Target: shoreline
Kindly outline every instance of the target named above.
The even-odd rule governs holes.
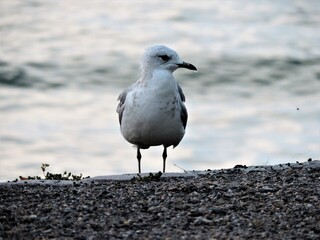
[[[307,166],[310,168],[320,168],[320,160],[314,160],[310,159],[305,162],[287,163],[278,164],[272,165],[255,165],[251,166],[241,165],[237,165],[233,168],[200,170],[186,171],[182,173],[180,172],[168,172],[163,174],[161,173],[161,178],[192,177],[196,177],[209,174],[213,174],[222,173],[230,171],[238,171],[246,173],[257,171],[278,171],[293,168],[300,168],[303,166]],[[0,186],[10,184],[25,184],[36,185],[40,184],[49,185],[71,185],[75,183],[90,183],[97,180],[99,181],[103,180],[108,181],[129,181],[133,179],[138,177],[140,175],[143,179],[151,175],[159,174],[160,172],[145,172],[140,174],[136,173],[130,173],[114,175],[107,175],[91,177],[80,180],[48,180],[44,179],[34,180],[11,180],[0,182]]]
[[[34,180],[4,183],[0,183],[0,239],[45,239],[49,238],[76,239],[215,239],[227,238],[302,239],[316,239],[320,233],[320,160],[314,160],[301,163],[280,164],[272,166],[255,166],[249,167],[238,165],[234,168],[208,171],[195,171],[177,174],[167,173],[158,178],[148,178],[148,173],[143,174],[141,178],[133,178],[137,174],[130,174],[111,176],[103,176],[82,180],[78,182],[69,181],[57,182],[50,180],[35,182]]]

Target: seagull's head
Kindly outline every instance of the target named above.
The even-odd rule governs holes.
[[[197,68],[193,65],[189,63],[182,61],[178,55],[175,51],[163,45],[155,45],[146,49],[141,61],[141,67],[143,72],[152,72],[157,69],[161,69],[171,71],[169,72],[173,72],[178,68],[188,68],[186,69],[197,71]]]

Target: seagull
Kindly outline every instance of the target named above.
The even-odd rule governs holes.
[[[141,78],[122,92],[118,98],[119,103],[117,107],[121,132],[124,138],[130,143],[137,147],[138,172],[141,173],[141,154],[140,149],[147,149],[152,146],[156,146],[163,145],[164,148],[162,156],[163,160],[163,174],[165,171],[167,152],[167,148],[171,146],[176,147],[184,137],[188,116],[187,110],[184,104],[185,98],[183,91],[172,74],[176,69],[181,68],[197,71],[197,68],[192,64],[182,61],[175,51],[163,45],[155,45],[147,48],[141,60]]]

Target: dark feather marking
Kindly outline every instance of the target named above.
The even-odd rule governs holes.
[[[188,116],[187,110],[184,104],[182,102],[181,104],[181,110],[180,115],[181,119],[184,129],[186,128]]]
[[[186,99],[181,87],[180,87],[178,83],[177,87],[178,85],[178,90],[181,100],[181,110],[180,115],[181,119],[184,129],[185,129],[187,124],[188,116],[187,110],[183,102],[185,102]]]

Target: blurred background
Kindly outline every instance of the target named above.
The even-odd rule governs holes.
[[[125,1],[95,0],[89,1],[41,0],[1,0],[0,6],[0,181],[12,180],[21,176],[41,175],[41,163],[49,163],[49,172],[60,173],[66,170],[76,174],[82,173],[86,176],[110,175],[137,172],[136,149],[124,140],[120,133],[116,109],[118,96],[123,89],[138,79],[140,75],[139,61],[146,47],[155,44],[164,44],[176,50],[182,59],[197,66],[198,73],[182,69],[174,73],[186,96],[189,120],[185,137],[177,148],[168,150],[167,171],[200,170],[226,168],[239,164],[252,165],[263,165],[320,159],[320,1],[248,0],[226,1]],[[162,169],[162,146],[142,151],[142,172],[155,172]]]

